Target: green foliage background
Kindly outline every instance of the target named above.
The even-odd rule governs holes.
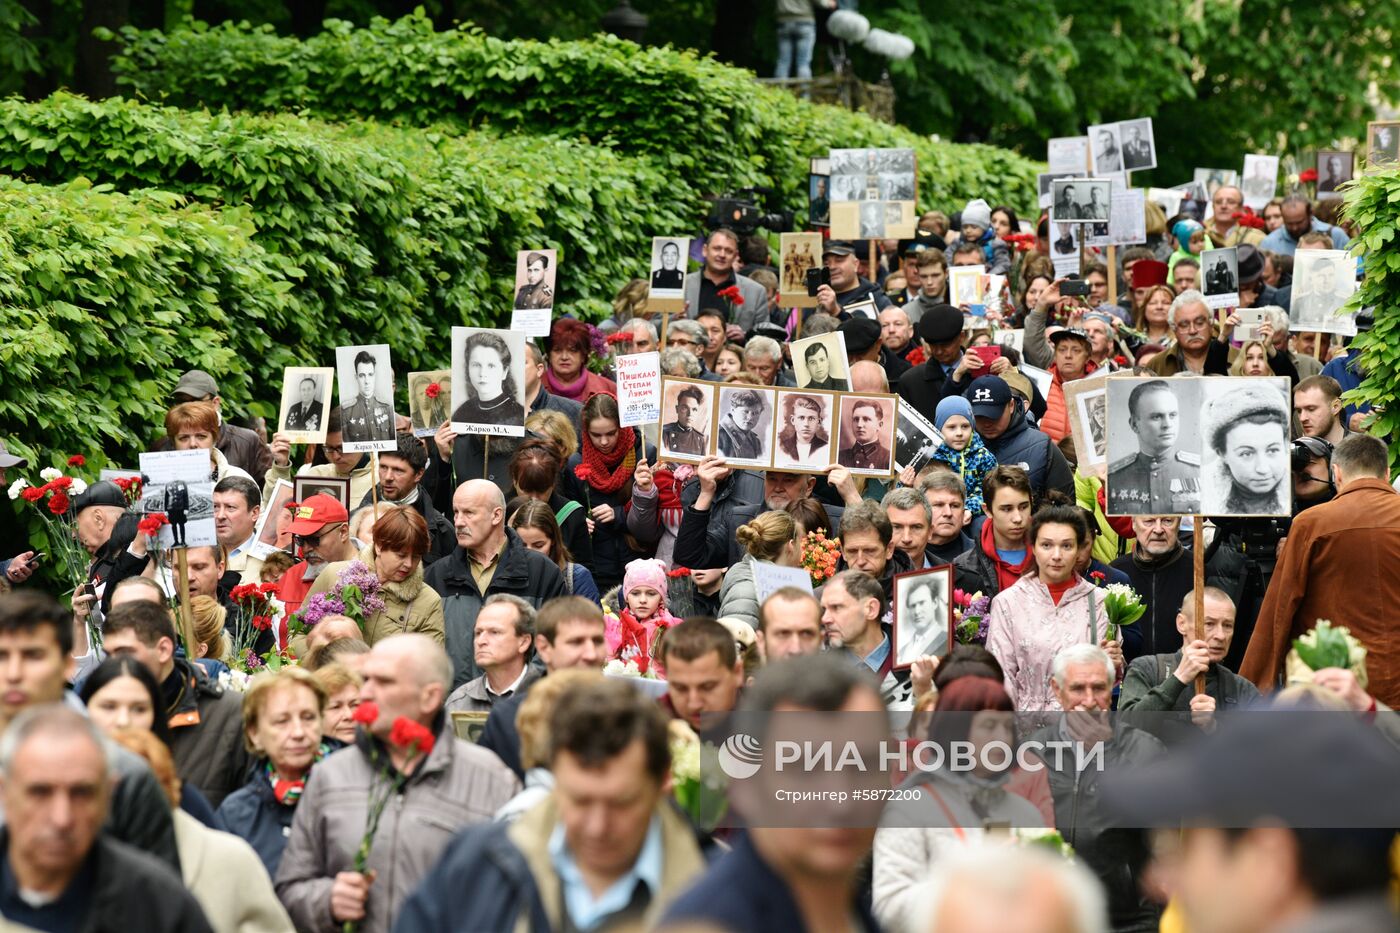
[[[1400,470],[1400,443],[1394,442],[1400,435],[1400,235],[1400,169],[1392,168],[1359,177],[1347,191],[1345,212],[1364,229],[1355,248],[1364,261],[1365,276],[1352,300],[1357,308],[1374,307],[1374,325],[1371,331],[1357,335],[1352,345],[1361,350],[1360,363],[1363,379],[1361,387],[1343,395],[1346,402],[1367,403],[1378,409],[1369,428],[1369,432],[1390,441],[1391,475]]]

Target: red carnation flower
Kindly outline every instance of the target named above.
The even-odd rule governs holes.
[[[1309,183],[1316,182],[1318,178],[1318,172],[1314,167],[1301,172],[1299,176],[1299,181],[1303,183]]]
[[[278,583],[274,581],[261,584],[259,587],[260,595],[265,596],[272,596],[278,593],[280,587]]]
[[[425,396],[430,399],[435,399],[439,397],[442,391],[441,384],[434,382],[428,385],[425,389]]]
[[[1090,578],[1097,584],[1102,584],[1106,579],[1106,575],[1100,571],[1091,571]]]
[[[379,711],[376,703],[370,702],[363,702],[354,711],[351,718],[357,723],[368,726],[373,724],[379,717]]]
[[[667,577],[674,578],[687,577],[691,576],[691,572],[690,568],[682,567],[677,567],[667,572]]]
[[[394,721],[389,738],[389,743],[405,748],[415,748],[419,754],[426,756],[430,753],[435,743],[435,738],[430,729],[415,721],[400,716]]]
[[[253,628],[259,631],[264,631],[270,628],[272,621],[271,617],[266,615],[254,615],[251,621]]]
[[[254,584],[242,584],[232,588],[229,594],[231,599],[236,602],[240,602],[259,595],[259,586]]]
[[[79,454],[71,456],[67,461],[67,465],[74,467],[83,467],[86,463],[85,457]]]
[[[70,506],[70,500],[66,493],[58,492],[49,499],[48,506],[49,510],[55,515],[62,515],[66,513]]]
[[[154,537],[158,534],[161,527],[169,524],[167,516],[162,513],[150,513],[138,523],[138,531],[150,537]]]
[[[927,356],[922,346],[917,346],[905,354],[904,359],[912,366],[921,365],[927,361]]]
[[[716,293],[719,297],[734,305],[743,305],[744,303],[741,292],[737,286],[729,286]]]
[[[22,490],[20,494],[24,500],[31,503],[35,503],[46,495],[47,487],[28,487]]]
[[[582,482],[587,483],[591,480],[593,473],[592,468],[586,464],[580,463],[574,467],[574,473],[577,479]]]
[[[1127,358],[1120,354],[1113,357],[1113,362],[1120,366],[1127,366],[1128,364]]]

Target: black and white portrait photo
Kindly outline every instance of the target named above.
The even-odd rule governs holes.
[[[1341,186],[1352,179],[1354,170],[1353,153],[1339,150],[1318,150],[1316,161],[1317,175],[1316,191],[1318,200],[1340,199],[1342,195]]]
[[[1123,158],[1123,168],[1129,171],[1147,170],[1156,167],[1156,157],[1151,118],[1142,118],[1122,122],[1118,126]]]
[[[520,251],[517,256],[514,308],[518,310],[544,310],[553,308],[557,271],[556,261],[557,251],[550,249]]]
[[[143,480],[142,497],[135,510],[145,514],[164,513],[169,522],[159,530],[159,547],[164,548],[212,547],[217,545],[214,517],[212,468],[209,451],[204,449],[174,451],[144,452],[139,455],[139,465]]]
[[[951,608],[952,566],[944,566],[912,573],[900,574],[894,578],[893,637],[894,669],[906,669],[922,656],[940,657],[946,654],[951,644],[952,618]]]
[[[524,390],[525,368],[525,335],[517,331],[452,327],[452,429],[458,433],[488,434],[520,437],[524,435],[525,405]]]
[[[1275,156],[1258,154],[1246,154],[1244,158],[1244,169],[1240,187],[1245,205],[1260,212],[1274,196],[1276,190],[1279,158]]]
[[[779,285],[780,299],[785,306],[815,307],[818,299],[808,294],[807,277],[809,271],[816,270],[821,266],[822,239],[820,234],[803,232],[799,233],[781,233],[780,238],[781,263]]]
[[[659,459],[698,462],[709,452],[711,419],[714,408],[714,395],[717,384],[708,382],[662,378],[662,424],[660,434]]]
[[[408,378],[410,418],[414,435],[421,437],[433,435],[443,423],[448,421],[451,413],[451,388],[453,382],[450,369],[410,373]]]
[[[1110,216],[1111,194],[1111,180],[1080,178],[1059,180],[1052,182],[1053,198],[1051,218],[1059,224],[1107,221]]]
[[[1095,174],[1104,174],[1124,171],[1123,155],[1117,124],[1106,124],[1088,127],[1088,133]]]
[[[875,238],[883,238],[885,227],[885,218],[884,203],[877,201],[863,201],[860,206],[860,227],[859,236],[866,239]]]
[[[881,201],[914,201],[914,178],[912,174],[896,173],[885,173],[880,176],[879,184]]]
[[[831,332],[826,334],[796,340],[791,343],[792,364],[797,388],[833,391],[850,391],[849,370],[843,334]]]
[[[931,460],[934,452],[943,444],[941,436],[931,422],[901,398],[896,407],[897,415],[894,452],[894,470],[901,471],[907,467],[912,467],[917,471]]]
[[[1200,276],[1207,307],[1214,309],[1235,307],[1239,304],[1237,248],[1233,247],[1204,250],[1200,256]]]
[[[736,385],[719,387],[719,418],[715,432],[717,439],[717,453],[725,458],[732,467],[766,468],[771,465],[775,393],[772,389]]]
[[[1100,477],[1106,468],[1108,424],[1106,385],[1107,373],[1102,370],[1095,374],[1062,384],[1066,406],[1069,410],[1071,432],[1078,462],[1087,474],[1093,468],[1098,468]]]
[[[650,284],[648,297],[652,299],[683,299],[684,284],[687,252],[689,248],[689,239],[684,237],[659,237],[653,239],[650,272]]]
[[[1379,167],[1393,164],[1400,160],[1400,122],[1370,122],[1368,126],[1368,148],[1367,161],[1370,167]]]
[[[948,270],[950,304],[960,308],[969,308],[982,305],[984,300],[985,267],[981,265],[972,265],[968,266],[956,266]]]
[[[1193,172],[1193,182],[1197,182],[1204,186],[1205,201],[1212,201],[1215,191],[1222,186],[1235,186],[1238,181],[1238,173],[1233,170],[1214,168],[1196,168]]]
[[[844,394],[840,398],[838,463],[857,475],[887,476],[893,471],[893,450],[896,421],[894,396]]]
[[[837,395],[831,393],[811,392],[779,389],[777,393],[778,419],[774,452],[774,468],[781,471],[804,472],[820,472],[825,470],[833,460],[831,443]]]
[[[336,500],[349,511],[354,511],[358,504],[351,504],[350,477],[294,476],[292,480],[293,486],[293,500],[299,503],[314,495],[326,495]]]
[[[1114,377],[1107,380],[1108,420],[1108,474],[1106,493],[1108,515],[1185,515],[1201,513],[1200,392],[1203,379]]]
[[[1225,516],[1285,517],[1291,514],[1290,428],[1292,415],[1288,379],[1276,377],[1236,377],[1201,380],[1203,397],[1202,426],[1202,514]]]
[[[338,347],[336,353],[340,405],[342,409],[342,447],[350,453],[395,449],[397,445],[394,413],[392,404],[394,384],[389,345],[385,344],[360,346]]]
[[[1058,172],[1042,173],[1037,175],[1038,197],[1038,204],[1041,209],[1047,209],[1051,207],[1053,198],[1052,187],[1054,181],[1070,178],[1083,177],[1083,171],[1077,172]]]
[[[1343,250],[1300,250],[1295,253],[1292,301],[1290,310],[1291,328],[1294,332],[1323,332],[1349,335],[1355,333],[1354,314],[1340,316],[1336,313],[1350,300],[1356,289],[1356,258]]]
[[[324,443],[326,434],[326,419],[332,405],[332,386],[335,371],[331,368],[286,367],[284,373],[278,432],[287,435],[293,444]]]

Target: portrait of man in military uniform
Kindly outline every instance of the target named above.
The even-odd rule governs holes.
[[[286,428],[295,431],[316,431],[320,428],[323,417],[323,407],[319,397],[318,387],[316,378],[308,375],[301,378],[298,384],[298,401],[287,411]]]
[[[278,423],[279,432],[288,434],[293,443],[323,443],[326,435],[328,413],[332,404],[331,393],[335,371],[331,368],[287,367],[284,372]]]
[[[854,396],[843,396],[841,402],[841,420],[843,445],[838,449],[838,463],[857,473],[886,475],[891,471],[894,421],[892,400]]]
[[[516,283],[517,287],[514,308],[522,310],[552,309],[554,295],[550,272],[552,251],[531,251],[526,254],[523,269],[523,284],[518,273]]]
[[[343,416],[343,441],[346,450],[352,452],[393,447],[395,439],[395,418],[391,404],[380,399],[376,393],[380,367],[388,368],[388,346],[380,348],[360,347],[338,348]],[[347,367],[345,357],[352,353],[353,357]],[[347,397],[347,389],[354,389],[354,397]],[[375,351],[381,349],[382,363]]]
[[[1199,387],[1192,379],[1113,379],[1108,381],[1111,428],[1109,439],[1110,462],[1106,495],[1109,515],[1182,515],[1199,513],[1201,494],[1201,461],[1199,453],[1181,449],[1183,411],[1188,412],[1194,425],[1199,413]],[[1126,400],[1129,432],[1120,431],[1121,417],[1114,414]]]
[[[707,392],[698,385],[682,384],[675,396],[674,410],[675,416],[674,421],[663,424],[661,434],[661,455],[663,459],[669,454],[697,460],[705,455],[708,443],[706,428],[708,424]]]

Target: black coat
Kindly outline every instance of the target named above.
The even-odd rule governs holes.
[[[217,813],[229,831],[242,838],[254,848],[267,871],[269,876],[275,878],[290,832],[296,810],[296,806],[287,806],[277,801],[262,762],[258,761],[250,770],[248,783],[225,798]]]
[[[1175,619],[1183,601],[1194,588],[1193,558],[1191,549],[1182,547],[1174,554],[1160,561],[1143,563],[1130,554],[1115,559],[1110,566],[1126,574],[1132,586],[1143,598],[1147,610],[1135,625],[1143,635],[1140,648],[1135,652],[1125,642],[1125,659],[1130,662],[1140,655],[1170,654],[1182,649],[1182,638],[1176,627]],[[1253,628],[1252,618],[1246,628],[1240,627],[1242,613],[1239,604],[1245,581],[1245,561],[1238,553],[1220,547],[1206,559],[1206,585],[1224,590],[1237,604],[1237,625],[1231,646],[1223,663],[1230,671],[1238,671]]]
[[[633,549],[627,538],[626,529],[626,508],[630,506],[632,484],[630,478],[612,493],[603,493],[590,486],[587,490],[574,473],[575,468],[582,463],[582,454],[576,453],[567,461],[559,490],[564,498],[580,502],[586,510],[605,504],[613,506],[616,512],[616,521],[595,523],[592,539],[593,562],[589,566],[601,593],[621,583],[627,562],[645,555]],[[649,463],[656,463],[656,449],[648,444],[646,454]]]
[[[507,544],[485,593],[481,592],[472,574],[466,550],[459,547],[426,570],[424,582],[442,597],[447,651],[454,665],[453,690],[482,673],[474,663],[474,627],[477,615],[488,596],[500,593],[518,596],[537,608],[550,599],[568,594],[557,564],[525,546],[513,529],[506,528]]]
[[[750,482],[747,471],[737,471],[718,486],[709,510],[701,512],[693,508],[701,490],[697,479],[693,479],[681,490],[681,500],[684,507],[673,553],[673,565],[694,569],[727,568],[743,558],[736,536],[737,528],[764,510],[762,482]],[[840,509],[832,516],[832,506],[826,506],[834,527],[839,525]]]
[[[240,787],[250,763],[243,741],[241,697],[233,692],[226,692],[210,678],[201,666],[176,658],[171,678],[182,678],[186,686],[175,709],[168,711],[171,721],[171,752],[179,777],[200,789],[213,807],[218,807],[226,796]]]
[[[179,875],[158,859],[102,833],[96,838],[89,856],[92,873],[86,877],[87,889],[76,893],[88,908],[78,930],[82,933],[212,933],[212,928],[195,898],[185,887]],[[29,919],[22,905],[0,895],[0,914],[13,922],[22,924]],[[0,857],[7,857],[11,840],[7,829],[0,829]]]

